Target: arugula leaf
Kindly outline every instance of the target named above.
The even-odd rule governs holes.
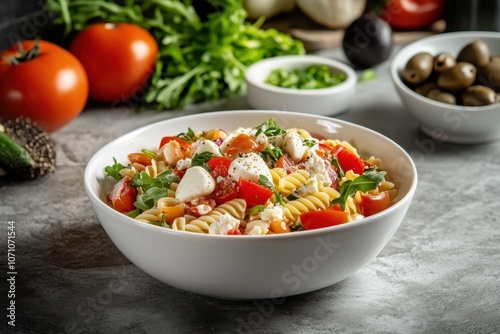
[[[255,214],[261,212],[263,212],[265,210],[265,206],[263,205],[257,205],[253,207],[252,207],[250,211],[250,214]]]
[[[135,173],[132,178],[131,186],[138,187],[142,187],[143,190],[146,191],[150,188],[158,188],[162,189],[165,188],[169,188],[171,183],[179,181],[179,177],[173,174],[172,168],[159,174],[154,178],[148,175],[148,173],[144,171],[140,173]]]
[[[345,175],[345,173],[341,167],[339,163],[337,158],[335,157],[331,160],[331,164],[338,169],[337,170],[337,171],[339,178],[343,178]]]
[[[119,173],[125,166],[117,162],[117,161],[113,156],[113,160],[114,164],[110,166],[106,166],[105,168],[105,172],[110,176],[116,179],[116,180],[120,180],[122,179],[122,175]]]
[[[208,170],[209,171],[211,170],[207,163],[212,157],[213,155],[213,153],[209,152],[204,152],[200,153],[196,153],[193,157],[191,163],[192,166],[200,166]]]
[[[303,139],[303,144],[308,147],[310,148],[314,146],[315,144],[316,146],[316,142],[312,140],[307,139]]]
[[[266,121],[253,129],[257,129],[255,136],[256,138],[260,133],[264,133],[267,137],[282,135],[286,134],[286,130],[282,129],[277,123],[274,119],[271,118]]]
[[[188,130],[185,134],[184,132],[177,135],[177,137],[182,139],[188,142],[188,143],[192,143],[196,141],[198,138],[195,133],[192,129],[188,127]]]
[[[283,154],[282,150],[278,147],[273,147],[269,146],[264,150],[259,152],[259,154],[263,159],[264,161],[268,162],[273,166],[279,159]]]
[[[339,191],[341,196],[331,201],[332,204],[339,204],[343,211],[345,208],[345,204],[349,196],[353,196],[357,191],[365,192],[376,189],[380,182],[384,181],[384,177],[387,172],[368,171],[357,177],[353,180],[348,180],[344,182],[341,186]]]
[[[156,205],[159,199],[167,196],[168,192],[168,188],[149,187],[144,193],[138,195],[134,204],[135,207],[143,211],[145,211],[151,208]]]
[[[265,176],[261,174],[259,176],[258,183],[267,187],[273,191],[274,196],[277,203],[283,206],[285,205],[285,204],[281,196],[276,190],[272,182],[270,182],[268,178]]]

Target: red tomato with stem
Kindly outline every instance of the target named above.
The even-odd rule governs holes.
[[[405,30],[426,28],[436,21],[441,18],[446,0],[389,0],[380,13],[380,17],[386,21],[392,28],[397,29]]]
[[[363,194],[361,197],[361,201],[359,205],[360,209],[360,213],[365,217],[373,215],[386,209],[390,206],[390,197],[387,191],[376,194]]]
[[[306,212],[299,215],[299,218],[302,225],[306,230],[315,229],[338,225],[346,223],[348,220],[348,214],[344,211],[333,209],[325,209],[327,210],[314,211]]]
[[[129,184],[133,181],[129,176],[125,176],[113,186],[108,196],[114,209],[120,212],[125,213],[129,212],[135,209],[134,203],[136,199],[138,192],[136,188]]]
[[[11,119],[18,117],[26,117],[35,122],[46,131],[51,132],[58,130],[78,116],[85,106],[88,98],[88,80],[84,68],[77,58],[65,49],[46,41],[37,41],[32,40],[23,42],[0,53],[0,118]]]
[[[137,25],[126,23],[96,23],[78,33],[71,43],[70,50],[82,63],[89,78],[90,90],[89,94],[93,99],[106,102],[123,101],[133,98],[141,98],[143,89],[154,69],[158,52],[158,45],[154,37],[145,29]]]
[[[272,190],[259,184],[250,181],[243,178],[239,178],[238,185],[239,196],[246,201],[248,207],[250,208],[258,205],[262,205],[266,203],[270,198],[273,194]]]

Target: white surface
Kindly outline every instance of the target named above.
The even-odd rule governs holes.
[[[105,145],[90,159],[85,170],[84,183],[93,208],[106,232],[121,252],[138,267],[159,280],[175,287],[205,295],[231,299],[247,299],[276,298],[299,294],[329,286],[353,274],[373,259],[384,247],[398,228],[409,207],[416,190],[417,178],[415,166],[408,154],[396,143],[384,136],[366,128],[346,122],[325,117],[296,113],[250,110],[244,111],[205,113],[166,120],[137,129]],[[359,221],[327,228],[279,235],[259,236],[228,236],[199,234],[171,230],[139,222],[120,213],[105,204],[106,194],[112,183],[104,174],[104,167],[112,162],[113,157],[122,162],[126,162],[126,155],[158,142],[164,135],[175,135],[178,131],[188,127],[198,130],[208,130],[213,128],[234,129],[239,126],[255,126],[272,117],[284,128],[299,126],[324,137],[338,138],[352,142],[361,153],[369,153],[382,159],[383,167],[398,187],[398,195],[393,205],[383,212]]]
[[[247,70],[245,76],[247,84],[247,102],[253,108],[257,109],[291,111],[301,112],[320,115],[335,115],[343,112],[350,108],[355,98],[356,91],[357,77],[356,72],[349,66],[337,60],[321,56],[307,55],[300,56],[284,56],[268,58],[251,65]],[[329,88],[317,89],[293,89],[277,87],[265,83],[265,81],[272,70],[279,68],[289,69],[312,64],[323,64],[328,66],[334,71],[344,72],[347,76],[346,80],[338,85]]]
[[[439,141],[470,144],[481,143],[500,139],[500,103],[487,106],[475,107],[458,106],[443,103],[429,99],[413,91],[402,82],[400,74],[408,60],[417,53],[426,51],[434,55],[446,51],[456,56],[463,47],[476,39],[480,39],[488,45],[493,55],[500,55],[500,33],[492,32],[457,32],[437,35],[419,40],[405,47],[397,53],[392,62],[390,70],[391,78],[395,85],[397,91],[405,106],[409,110],[419,123],[421,129],[428,135]]]

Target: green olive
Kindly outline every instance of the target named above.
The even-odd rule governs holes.
[[[456,64],[456,60],[455,59],[450,53],[446,52],[441,52],[443,53],[440,53],[434,57],[433,66],[434,71],[438,72],[442,72],[442,71],[455,65]]]
[[[460,92],[460,91],[473,84],[476,78],[477,70],[475,66],[469,63],[464,62],[460,62],[455,65],[441,72],[437,80],[437,84],[440,89],[454,93]]]
[[[425,52],[421,52],[411,57],[407,63],[402,73],[403,79],[408,83],[412,85],[418,85],[424,82],[429,78],[432,73],[433,67],[433,56],[429,53]]]
[[[472,64],[477,67],[483,66],[490,62],[490,56],[491,58],[490,50],[487,44],[478,39],[467,45],[459,52],[456,58],[456,62],[467,62]]]
[[[482,85],[489,87],[497,92],[500,92],[500,60],[494,60],[489,63],[483,66],[478,68],[477,75],[477,82]]]
[[[427,97],[433,100],[449,104],[457,105],[456,98],[453,94],[452,94],[441,90],[437,88],[433,88],[435,89],[432,89],[428,92]]]
[[[418,94],[425,96],[429,93],[430,90],[437,87],[437,85],[435,82],[429,81],[431,82],[427,82],[422,85],[417,87],[415,90]]]
[[[480,85],[472,85],[474,86],[467,87],[460,97],[461,103],[466,106],[480,106],[489,105],[497,102],[497,97],[495,91],[488,87]]]

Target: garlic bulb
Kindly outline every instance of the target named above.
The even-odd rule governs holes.
[[[298,7],[310,18],[315,22],[330,28],[345,28],[355,19],[359,17],[364,12],[366,5],[366,0],[296,0]]]
[[[262,17],[269,18],[278,14],[281,13],[293,10],[296,4],[294,0],[244,0],[244,7],[248,14],[248,18],[252,19],[256,19],[262,16]]]

